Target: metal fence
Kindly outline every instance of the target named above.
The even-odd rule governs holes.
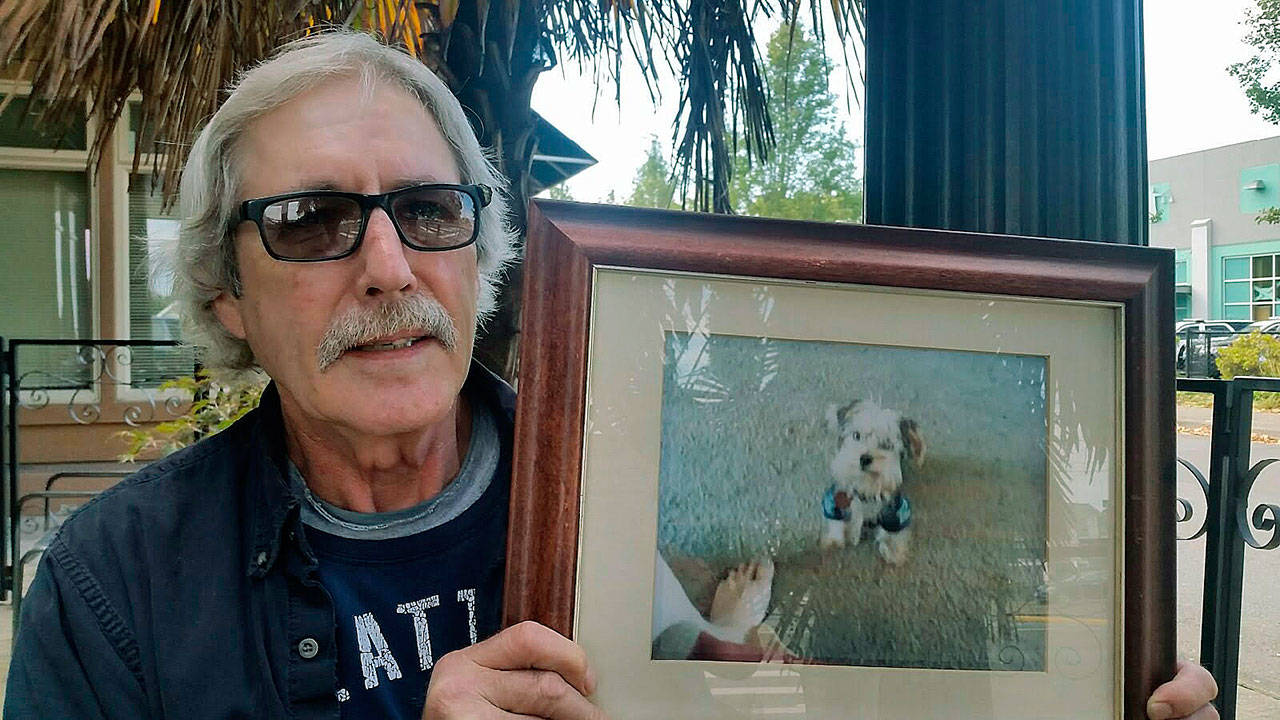
[[[1205,517],[1195,518],[1192,503],[1184,497],[1178,500],[1177,519],[1180,526],[1191,528],[1184,540],[1207,537],[1201,627],[1201,663],[1212,672],[1221,690],[1216,703],[1224,720],[1232,720],[1236,715],[1236,696],[1241,633],[1241,611],[1243,596],[1244,558],[1247,549],[1273,550],[1280,546],[1280,505],[1264,503],[1250,506],[1250,493],[1260,473],[1280,459],[1265,459],[1251,464],[1251,432],[1254,391],[1280,392],[1280,378],[1237,377],[1231,380],[1178,378],[1177,390],[1211,394],[1213,402],[1209,468],[1199,468],[1179,457],[1179,464],[1193,474],[1206,498]]]
[[[1224,327],[1227,323],[1218,323],[1219,327],[1206,328],[1192,327],[1179,331],[1176,335],[1176,372],[1179,377],[1202,378],[1216,378],[1220,377],[1217,361],[1221,351],[1234,343],[1241,337],[1250,335],[1253,331],[1238,329],[1229,330]],[[1263,335],[1280,340],[1280,333],[1269,329]]]
[[[195,373],[198,368],[191,349],[174,341],[23,339],[0,340],[0,467],[3,471],[4,534],[3,572],[0,576],[0,599],[19,599],[10,593],[20,586],[22,565],[33,553],[21,553],[21,532],[40,533],[52,529],[69,508],[51,505],[83,500],[91,491],[56,489],[55,483],[73,478],[113,481],[121,476],[120,471],[70,470],[50,473],[42,489],[20,495],[24,435],[32,426],[19,423],[19,413],[24,410],[43,416],[44,421],[83,426],[109,423],[134,428],[176,417],[183,413],[190,399],[160,387],[166,379]],[[23,515],[24,510],[38,503],[43,505],[43,516]]]

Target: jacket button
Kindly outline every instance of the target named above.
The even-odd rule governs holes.
[[[256,563],[258,567],[265,567],[267,563],[268,557],[266,551],[260,551],[257,555],[256,559]]]
[[[319,648],[318,642],[312,638],[304,638],[298,645],[298,654],[304,659],[312,659],[318,654]]]

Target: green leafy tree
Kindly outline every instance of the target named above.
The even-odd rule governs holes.
[[[1270,71],[1280,57],[1280,0],[1256,0],[1256,6],[1246,9],[1243,24],[1246,29],[1244,40],[1255,49],[1256,54],[1247,60],[1229,65],[1226,71],[1239,81],[1249,101],[1251,111],[1274,124],[1280,124],[1280,83]]]
[[[1239,81],[1249,102],[1251,112],[1274,124],[1280,124],[1280,82],[1272,71],[1273,66],[1280,60],[1280,0],[1256,0],[1256,6],[1246,9],[1243,24],[1246,29],[1244,40],[1255,49],[1256,54],[1247,60],[1229,65],[1226,71]],[[1255,218],[1257,224],[1280,224],[1280,208],[1263,209]]]
[[[821,45],[802,26],[784,24],[769,38],[764,70],[776,144],[768,162],[755,159],[743,145],[734,155],[729,193],[733,212],[747,215],[830,221],[857,221],[862,214],[862,191],[856,164],[856,145],[849,140],[828,81],[829,61]],[[628,205],[665,208],[681,205],[672,168],[656,138],[651,138],[647,157],[636,173]]]
[[[1228,346],[1221,349],[1217,357],[1217,365],[1223,379],[1230,379],[1239,375],[1276,377],[1280,375],[1280,340],[1274,336],[1255,331],[1237,339]]]
[[[1280,224],[1280,208],[1272,207],[1263,210],[1254,217],[1257,224]]]
[[[863,201],[860,177],[856,165],[856,144],[849,139],[838,110],[838,100],[829,89],[830,63],[821,44],[802,25],[783,24],[768,40],[765,73],[776,145],[767,163],[750,156],[744,146],[735,154],[729,194],[735,211],[747,215],[830,221],[856,221],[861,218]]]
[[[1228,380],[1238,376],[1280,377],[1280,338],[1255,331],[1238,338],[1228,346],[1219,351],[1216,361],[1221,377]],[[1255,408],[1274,409],[1280,406],[1280,393],[1270,392],[1256,392],[1254,396]]]
[[[634,178],[632,192],[625,205],[670,209],[675,206],[674,200],[676,187],[670,165],[667,161],[661,145],[656,137],[651,136],[649,148],[644,162],[637,170]]]

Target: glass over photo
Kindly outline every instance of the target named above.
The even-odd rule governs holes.
[[[776,658],[831,665],[972,670],[1045,671],[1046,661],[1048,425],[1046,415],[1047,359],[1041,356],[670,331],[665,334],[652,655],[654,660]],[[1077,581],[1088,582],[1088,568],[1079,568]]]

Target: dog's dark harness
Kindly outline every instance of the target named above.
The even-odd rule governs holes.
[[[911,510],[909,501],[902,493],[896,493],[891,499],[882,503],[880,512],[876,517],[865,520],[864,525],[870,527],[882,527],[888,532],[898,532],[908,527],[911,522]],[[831,520],[848,521],[851,515],[847,496],[842,503],[837,494],[836,484],[832,484],[823,495],[822,508],[824,517]],[[869,502],[873,500],[860,494],[856,494],[860,501]]]

